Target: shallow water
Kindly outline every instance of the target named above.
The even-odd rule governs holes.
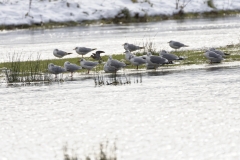
[[[170,51],[172,50],[167,43],[171,40],[179,41],[190,46],[186,49],[201,49],[205,47],[213,47],[226,46],[224,45],[239,43],[239,31],[240,23],[238,15],[237,17],[232,17],[200,19],[172,20],[150,23],[137,23],[117,25],[110,25],[79,27],[73,27],[50,29],[23,30],[13,31],[6,31],[0,32],[1,39],[0,40],[0,62],[9,60],[9,54],[12,55],[17,53],[24,55],[22,59],[26,59],[30,57],[35,58],[40,54],[41,59],[51,59],[55,58],[52,51],[56,48],[75,53],[68,57],[75,57],[79,56],[72,50],[77,46],[82,46],[96,48],[105,51],[105,54],[116,54],[123,53],[124,51],[122,44],[126,42],[141,45],[145,43],[153,42],[157,51],[163,49]],[[90,52],[89,54],[86,56],[90,56]]]
[[[63,159],[62,147],[66,144],[80,157],[98,150],[99,143],[108,141],[117,143],[117,157],[121,160],[170,160],[174,159],[183,160],[189,159],[200,160],[206,159],[233,160],[240,158],[240,139],[239,135],[240,129],[239,87],[240,83],[239,66],[230,66],[226,67],[205,65],[200,69],[183,68],[179,70],[170,71],[160,69],[156,72],[141,72],[137,74],[129,74],[132,83],[127,85],[95,87],[93,79],[86,76],[75,74],[75,81],[68,80],[62,83],[54,82],[48,85],[16,87],[1,85],[0,92],[1,99],[0,126],[0,160],[11,159],[25,160],[29,159],[40,160],[44,159],[53,160]],[[142,83],[134,83],[134,76],[142,74]]]

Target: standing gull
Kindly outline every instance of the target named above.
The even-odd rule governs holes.
[[[111,55],[110,55],[107,62],[107,65],[113,68],[114,68],[115,72],[115,73],[122,68],[126,66],[127,65],[123,62],[121,62],[115,59],[113,59]]]
[[[123,45],[125,50],[129,50],[131,52],[142,49],[144,49],[144,47],[141,47],[133,44],[125,43]]]
[[[137,66],[137,70],[138,70],[138,66],[141,65],[146,64],[146,60],[141,57],[133,56],[131,56],[130,59],[131,64]]]
[[[159,56],[155,56],[153,55],[149,52],[148,51],[146,61],[149,67],[150,66],[154,66],[155,71],[160,65],[162,65],[169,63],[168,62],[168,60]]]
[[[116,71],[115,67],[110,66],[108,63],[105,63],[103,69],[106,73],[115,73]]]
[[[127,50],[123,53],[125,53],[125,59],[128,61],[130,61],[130,57],[133,56],[135,56],[128,50]]]
[[[81,47],[77,47],[74,49],[72,50],[75,50],[80,56],[81,54],[83,59],[83,55],[85,55],[90,52],[94,50],[96,50],[96,48],[91,48]]]
[[[53,54],[55,56],[59,58],[61,58],[67,55],[71,54],[73,53],[68,53],[64,51],[56,49],[54,49]]]
[[[71,62],[66,61],[64,64],[64,69],[65,67],[66,71],[71,72],[71,76],[69,77],[73,77],[73,72],[77,71],[78,70],[82,69],[82,67],[75,64],[69,63]]]
[[[51,64],[48,64],[48,70],[50,73],[55,74],[55,78],[57,78],[57,75],[61,73],[66,72],[66,69],[59,66],[53,64],[53,63],[49,63]]]
[[[174,49],[180,49],[182,47],[189,47],[189,46],[179,42],[175,41],[172,41],[172,40],[168,42],[170,47]]]
[[[214,48],[210,48],[209,50],[216,53],[217,54],[221,55],[222,57],[226,57],[226,55],[230,55],[219,50],[217,50]]]
[[[204,56],[211,61],[209,62],[211,63],[220,63],[223,59],[224,58],[220,55],[212,51],[208,50],[204,53]]]
[[[80,58],[80,64],[82,68],[83,66],[83,68],[88,70],[88,72],[87,72],[89,75],[89,71],[99,64],[98,62],[88,61],[86,61],[86,60],[82,58],[81,60]]]
[[[159,57],[160,56],[167,59],[169,64],[173,64],[173,61],[176,60],[182,60],[185,58],[179,57],[177,55],[166,52],[168,51],[163,50],[159,53]]]

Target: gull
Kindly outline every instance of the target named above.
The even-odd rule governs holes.
[[[125,59],[128,61],[130,61],[130,57],[133,56],[135,56],[128,50],[127,50],[123,53],[125,53]]]
[[[123,62],[121,62],[115,59],[113,59],[111,55],[110,55],[108,59],[107,64],[109,67],[113,67],[115,71],[115,73],[122,68],[126,66],[127,65]]]
[[[173,60],[185,60],[183,59],[185,58],[179,57],[177,55],[166,52],[168,51],[163,50],[159,53],[159,57],[160,56],[167,59],[169,64],[173,64]]]
[[[96,53],[92,53],[91,57],[96,60],[100,61],[102,59],[100,55],[102,53],[106,53],[103,51],[96,51]]]
[[[217,50],[214,48],[210,48],[209,50],[216,53],[217,54],[221,55],[222,57],[226,57],[226,55],[230,55],[219,50]]]
[[[88,75],[89,73],[89,71],[99,64],[98,62],[88,61],[86,61],[86,60],[82,58],[81,60],[80,58],[80,63],[81,67],[87,69],[88,71]]]
[[[57,74],[59,74],[67,71],[66,70],[66,69],[62,67],[52,64],[54,63],[49,63],[51,64],[48,64],[48,70],[50,73],[55,74],[55,78],[57,78]]]
[[[76,48],[72,50],[75,50],[80,56],[81,54],[83,59],[83,55],[84,55],[94,50],[96,50],[96,48],[92,48],[80,47],[76,47]]]
[[[189,47],[189,46],[179,42],[175,41],[172,41],[172,40],[168,42],[170,47],[174,49],[180,49],[182,47]]]
[[[149,52],[148,51],[146,61],[148,66],[154,66],[155,71],[160,65],[162,65],[169,63],[168,62],[168,60],[159,56],[155,56],[153,55]]]
[[[109,65],[107,64],[109,63],[105,63],[103,69],[106,73],[115,73],[116,71],[115,67],[113,67]]]
[[[208,50],[204,53],[204,56],[211,61],[209,62],[211,63],[220,63],[223,59],[224,58],[220,55],[212,51]]]
[[[71,54],[73,53],[68,53],[64,51],[56,49],[54,49],[53,54],[55,56],[59,58],[61,58],[67,55]]]
[[[138,66],[144,64],[146,64],[146,60],[141,57],[133,56],[131,56],[130,59],[131,64],[137,66],[137,70],[138,70]]]
[[[77,71],[78,70],[82,69],[82,67],[75,64],[73,64],[68,61],[67,60],[64,64],[64,68],[67,69],[65,70],[71,72],[71,76],[69,77],[73,77],[73,72]]]
[[[144,49],[144,47],[141,47],[133,44],[125,43],[123,45],[125,50],[129,50],[130,52],[142,49]]]

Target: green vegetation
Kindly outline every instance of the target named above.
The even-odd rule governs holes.
[[[27,61],[21,62],[21,55],[15,54],[11,57],[9,57],[9,62],[3,63],[2,63],[0,68],[6,68],[1,71],[4,72],[6,76],[6,80],[8,83],[17,82],[22,82],[26,83],[44,81],[49,81],[49,79],[46,73],[47,62],[45,61],[41,61],[40,59],[40,55],[38,55],[37,60],[31,60],[31,57],[29,57]]]
[[[15,71],[18,69],[22,72],[28,71],[41,72],[47,72],[47,66],[49,63],[53,63],[56,65],[63,66],[63,65],[65,61],[69,61],[70,63],[74,63],[80,66],[79,62],[80,58],[79,56],[75,58],[52,59],[44,60],[40,60],[40,55],[38,60],[34,61],[30,59],[26,61],[20,61],[21,56],[17,56],[15,54],[10,62],[6,62],[0,63],[0,68],[6,68],[11,69]],[[172,53],[182,57],[186,57],[186,59],[180,62],[181,65],[198,64],[208,63],[206,58],[202,54],[206,51],[203,49],[201,50],[185,50],[173,51]],[[240,51],[240,45],[229,45],[231,46],[220,47],[219,49],[226,52],[230,54],[231,55],[227,57],[224,62],[227,62],[240,61],[240,54],[237,53]],[[112,56],[113,58],[118,60],[123,61],[127,64],[126,68],[129,69],[133,69],[136,67],[129,64],[131,63],[125,60],[125,55],[123,54],[113,54]],[[104,61],[105,63],[108,59],[108,55],[104,55],[103,57],[102,55],[102,60],[98,66],[97,67],[97,71],[99,71],[103,69]],[[142,51],[144,52],[136,52],[134,53],[138,56],[146,55],[146,51]],[[158,55],[158,52],[153,49],[151,51],[154,55]],[[94,61],[95,60],[90,57],[85,57],[86,60]],[[169,66],[176,66],[180,64],[178,64],[169,64]],[[86,72],[84,69],[79,71],[80,72]],[[145,66],[141,66],[141,68],[145,68]]]
[[[129,76],[124,73],[120,75],[114,73],[112,74],[107,75],[101,74],[97,74],[94,78],[95,86],[98,87],[96,86],[111,85],[116,85],[114,86],[120,85],[124,85],[131,84],[131,81],[130,76]],[[136,75],[135,80],[134,78],[134,83],[142,83],[142,78],[141,73],[140,75]]]
[[[40,54],[36,60],[32,60],[31,56],[27,61],[21,61],[21,54],[15,54],[11,57],[9,57],[9,62],[0,63],[0,68],[6,68],[4,71],[5,74],[9,83],[14,82],[24,82],[45,81],[49,81],[49,78],[47,69],[50,62],[56,65],[63,66],[64,62],[67,61],[80,65],[79,63],[80,57],[72,58],[56,59],[40,60]],[[173,51],[172,53],[177,55],[186,59],[179,61],[178,63],[165,65],[171,67],[176,67],[182,65],[201,64],[210,63],[203,55],[205,49],[200,50],[185,50]],[[235,45],[229,45],[224,47],[220,47],[219,49],[229,54],[231,54],[225,58],[224,62],[229,62],[240,61],[240,53],[239,55],[240,48],[240,44]],[[155,49],[154,44],[150,43],[145,43],[145,51],[135,53],[138,57],[146,54],[147,50],[152,52],[155,56],[159,54]],[[125,54],[112,54],[113,59],[117,59],[118,60],[123,61],[127,64],[126,69],[136,69],[136,66],[132,66],[130,63],[125,60]],[[99,76],[94,79],[96,85],[112,84],[112,82],[117,82],[112,80],[108,82],[101,76]],[[108,56],[102,56],[102,60],[95,70],[96,73],[103,70],[104,63],[108,60]],[[129,82],[128,77],[125,77],[125,80],[119,79],[118,82],[122,84],[125,84]],[[138,69],[146,69],[146,65],[141,65]],[[85,74],[87,71],[84,69],[77,71]],[[95,61],[90,57],[85,57],[86,60]]]

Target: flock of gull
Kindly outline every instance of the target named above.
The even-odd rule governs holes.
[[[156,69],[160,66],[166,64],[173,64],[173,61],[178,60],[183,60],[184,58],[168,52],[164,50],[160,51],[159,56],[155,55],[152,55],[151,51],[146,53],[148,54],[141,56],[135,56],[132,52],[145,48],[140,46],[138,46],[133,44],[125,43],[123,44],[125,51],[125,60],[129,62],[136,67],[137,70],[140,65],[146,64],[146,69]],[[106,53],[103,51],[97,51],[91,55],[92,58],[99,61],[86,61],[83,56],[92,51],[96,50],[96,48],[77,47],[73,50],[75,50],[77,54],[81,55],[83,57],[79,60],[80,66],[67,61],[64,63],[64,67],[58,66],[51,63],[48,66],[48,71],[53,74],[55,74],[55,78],[57,78],[57,75],[64,72],[70,72],[72,78],[75,71],[82,69],[86,69],[89,75],[89,71],[98,65],[101,58],[101,53]],[[115,73],[125,67],[127,65],[123,62],[115,59],[114,60],[110,54],[107,61],[104,65],[103,70],[107,73]],[[205,57],[210,60],[210,63],[220,63],[227,54],[221,51],[214,48],[209,48],[204,54]],[[175,41],[169,41],[169,46],[176,50],[182,47],[188,47],[188,45]],[[58,49],[54,49],[53,55],[59,58],[61,58],[67,55],[72,54]]]

